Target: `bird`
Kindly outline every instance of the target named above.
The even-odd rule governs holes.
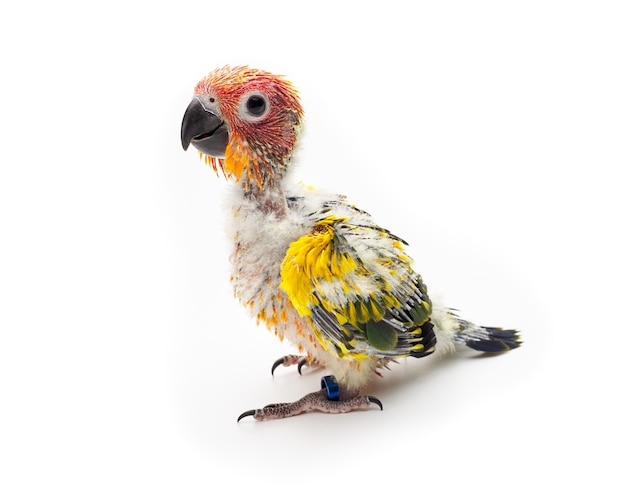
[[[304,366],[326,369],[329,374],[321,377],[320,389],[292,402],[282,402],[244,411],[236,421],[251,417],[258,421],[286,418],[308,412],[343,413],[383,406],[379,398],[364,393],[370,381],[401,358],[423,358],[437,351],[444,354],[467,348],[490,354],[516,349],[522,344],[519,330],[481,326],[462,318],[457,311],[431,298],[422,276],[415,269],[406,241],[376,223],[370,214],[351,203],[345,195],[329,192],[294,180],[292,175],[303,130],[304,114],[298,89],[285,76],[247,66],[224,66],[211,71],[196,84],[181,123],[181,144],[185,151],[192,145],[206,164],[230,183],[226,199],[226,235],[231,244],[231,282],[234,295],[250,314],[279,338],[292,344],[298,352],[279,358],[270,368],[297,366],[299,373]]]

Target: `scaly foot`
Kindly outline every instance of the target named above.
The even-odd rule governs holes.
[[[286,367],[298,364],[298,372],[301,376],[302,372],[302,367],[306,365],[313,368],[316,368],[322,366],[314,359],[310,361],[306,356],[292,355],[286,355],[286,356],[279,358],[272,366],[271,372],[273,376],[275,369],[280,365]]]
[[[259,409],[255,409],[246,411],[239,416],[237,420],[238,422],[245,417],[252,416],[255,420],[260,421],[275,419],[280,419],[293,416],[307,412],[316,411],[335,414],[342,413],[346,413],[354,410],[367,408],[372,404],[378,405],[382,411],[383,407],[381,401],[375,397],[371,396],[363,396],[357,395],[351,396],[339,396],[339,387],[332,376],[327,376],[322,379],[322,389],[306,395],[297,401],[290,403],[281,403],[271,404]]]

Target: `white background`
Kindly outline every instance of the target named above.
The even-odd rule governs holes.
[[[624,178],[626,119],[626,19],[622,1],[450,1],[408,2],[278,2],[65,2],[61,0],[2,7],[0,33],[2,49],[0,191],[0,486],[5,487],[234,487],[239,484],[303,487],[367,484],[413,487],[519,487],[594,483],[594,487],[623,487],[624,419]],[[227,63],[251,65],[287,75],[299,87],[307,114],[307,129],[297,176],[324,189],[343,192],[385,226],[411,243],[410,251],[429,286],[474,322],[522,329],[525,346],[502,357],[405,360],[368,389],[382,400],[385,408],[335,416],[311,414],[274,422],[235,421],[240,412],[272,402],[294,400],[317,387],[322,372],[268,371],[276,357],[293,351],[249,319],[231,296],[221,200],[226,183],[179,145],[180,122],[195,83],[210,70]]]

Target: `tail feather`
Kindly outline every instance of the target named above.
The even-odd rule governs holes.
[[[490,353],[497,353],[506,351],[517,348],[522,344],[519,333],[517,330],[478,326],[464,320],[459,320],[459,329],[455,337],[455,341],[475,350]]]
[[[435,332],[437,336],[437,350],[442,354],[453,353],[456,349],[456,345],[464,345],[475,350],[488,353],[498,353],[517,348],[522,345],[520,334],[517,330],[492,327],[479,326],[460,317],[456,310],[439,304],[434,301],[431,321],[435,326]]]

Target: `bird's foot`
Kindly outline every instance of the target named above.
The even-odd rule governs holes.
[[[363,409],[375,404],[383,409],[381,401],[375,397],[371,396],[363,396],[357,395],[340,397],[339,392],[339,387],[332,376],[327,376],[322,379],[322,389],[311,393],[292,403],[281,403],[271,404],[259,409],[255,409],[246,411],[239,416],[238,422],[245,417],[252,416],[256,421],[261,421],[286,418],[308,412],[315,411],[334,414],[345,413],[360,409]]]
[[[271,372],[273,376],[275,370],[279,365],[283,365],[285,367],[297,365],[299,374],[302,375],[302,367],[306,365],[307,366],[313,368],[317,368],[321,366],[317,360],[313,359],[309,360],[307,356],[291,355],[286,355],[276,360],[272,366]]]

